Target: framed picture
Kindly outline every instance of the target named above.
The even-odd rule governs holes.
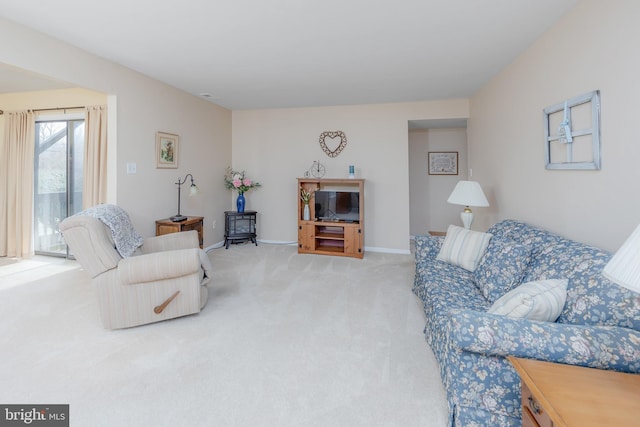
[[[458,175],[458,152],[428,152],[428,175]]]
[[[156,168],[178,168],[178,153],[179,137],[178,135],[161,132],[156,132]]]

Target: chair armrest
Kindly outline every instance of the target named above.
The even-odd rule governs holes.
[[[171,279],[200,272],[201,264],[199,252],[200,248],[158,252],[131,257],[123,259],[118,265],[118,274],[121,285],[128,285],[149,282]]]
[[[151,253],[181,249],[199,248],[198,232],[195,230],[186,231],[166,234],[159,236],[150,237],[145,239],[141,248],[142,253],[147,254]]]
[[[450,311],[451,318],[448,324],[449,333],[455,346],[463,350],[490,355],[506,356],[510,355],[553,362],[635,373],[640,372],[640,332],[630,329],[618,327],[565,324],[552,322],[531,321],[526,319],[515,319],[466,309]]]
[[[440,236],[420,235],[414,237],[415,251],[415,259],[417,263],[423,260],[434,259],[436,258],[439,252],[444,241],[444,237]]]

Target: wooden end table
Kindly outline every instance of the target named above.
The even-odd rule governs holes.
[[[156,236],[177,232],[181,232],[185,231],[194,230],[198,232],[199,243],[201,250],[203,247],[203,217],[190,217],[182,221],[175,222],[168,218],[156,221]]]
[[[640,375],[533,360],[509,357],[510,361],[520,376],[522,383],[522,426],[551,427],[565,426],[569,427],[610,426],[640,426]]]

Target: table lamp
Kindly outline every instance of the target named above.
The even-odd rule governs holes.
[[[486,198],[479,183],[475,181],[459,181],[447,201],[449,203],[466,206],[461,213],[461,219],[463,224],[466,229],[469,229],[473,221],[473,213],[469,206],[478,207],[488,207],[489,203]]]
[[[619,285],[635,292],[640,292],[640,224],[614,255],[604,268],[603,275],[610,280]]]
[[[189,195],[192,196],[198,193],[199,191],[198,187],[195,185],[193,176],[191,174],[187,174],[181,181],[180,177],[176,183],[178,191],[178,213],[174,216],[170,217],[171,221],[178,222],[186,220],[188,216],[181,215],[180,211],[181,193],[181,187],[186,181],[188,176],[191,178],[191,182],[190,191]]]

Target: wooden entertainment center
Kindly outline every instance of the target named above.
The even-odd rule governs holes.
[[[298,253],[317,254],[363,258],[364,254],[364,179],[324,179],[298,178]],[[315,194],[313,194],[309,204],[310,220],[304,220],[304,204],[300,198],[300,188],[304,188],[312,193],[321,190],[326,192],[330,190],[359,193],[358,210],[358,218],[344,221],[339,219],[321,219],[316,216]]]

